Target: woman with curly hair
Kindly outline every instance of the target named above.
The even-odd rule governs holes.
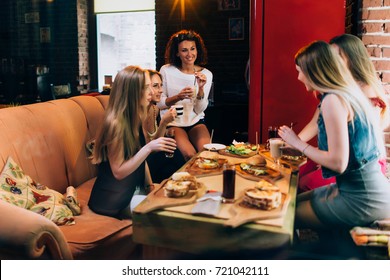
[[[208,105],[208,96],[211,88],[213,75],[209,70],[203,67],[207,62],[207,52],[202,37],[196,32],[189,30],[181,30],[171,36],[167,44],[165,55],[165,65],[161,67],[160,72],[163,78],[163,91],[161,99],[157,106],[161,109],[161,117],[169,107],[176,104],[183,105],[185,113],[188,117],[177,119],[168,125],[174,127],[177,145],[185,160],[189,160],[192,157],[199,151],[203,149],[203,145],[210,142],[210,135],[204,121],[205,111]]]

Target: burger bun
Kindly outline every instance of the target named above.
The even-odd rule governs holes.
[[[260,155],[256,155],[251,157],[246,161],[246,163],[255,166],[266,166],[266,162],[265,158]]]

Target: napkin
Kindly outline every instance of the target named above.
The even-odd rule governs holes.
[[[222,199],[221,195],[223,194],[220,192],[209,192],[204,195],[198,199],[196,204],[195,205],[192,209],[191,213],[195,215],[203,215],[216,216],[218,213],[220,209]]]

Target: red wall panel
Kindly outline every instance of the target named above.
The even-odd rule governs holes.
[[[263,143],[266,139],[268,126],[277,126],[297,122],[295,129],[298,133],[310,119],[318,102],[311,93],[306,92],[304,86],[298,81],[294,61],[294,55],[300,48],[314,40],[323,40],[327,41],[334,36],[344,33],[345,13],[344,0],[330,0],[326,1],[298,0],[294,1],[288,0],[265,0],[261,1],[251,0],[251,44],[250,48],[251,70],[251,77],[249,111],[249,140],[255,143],[255,132],[259,131]]]

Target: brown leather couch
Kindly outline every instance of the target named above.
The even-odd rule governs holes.
[[[10,108],[0,109],[0,171],[10,155],[30,177],[36,181],[60,192],[65,193],[68,186],[76,187],[78,197],[81,204],[82,212],[80,216],[75,216],[75,225],[58,226],[44,217],[30,211],[15,206],[0,200],[0,259],[122,259],[137,258],[138,247],[132,240],[132,223],[130,219],[121,220],[96,214],[89,209],[87,204],[96,174],[96,167],[89,162],[86,143],[95,137],[97,129],[102,121],[105,108],[108,102],[108,96],[79,96],[68,99],[62,99]]]

